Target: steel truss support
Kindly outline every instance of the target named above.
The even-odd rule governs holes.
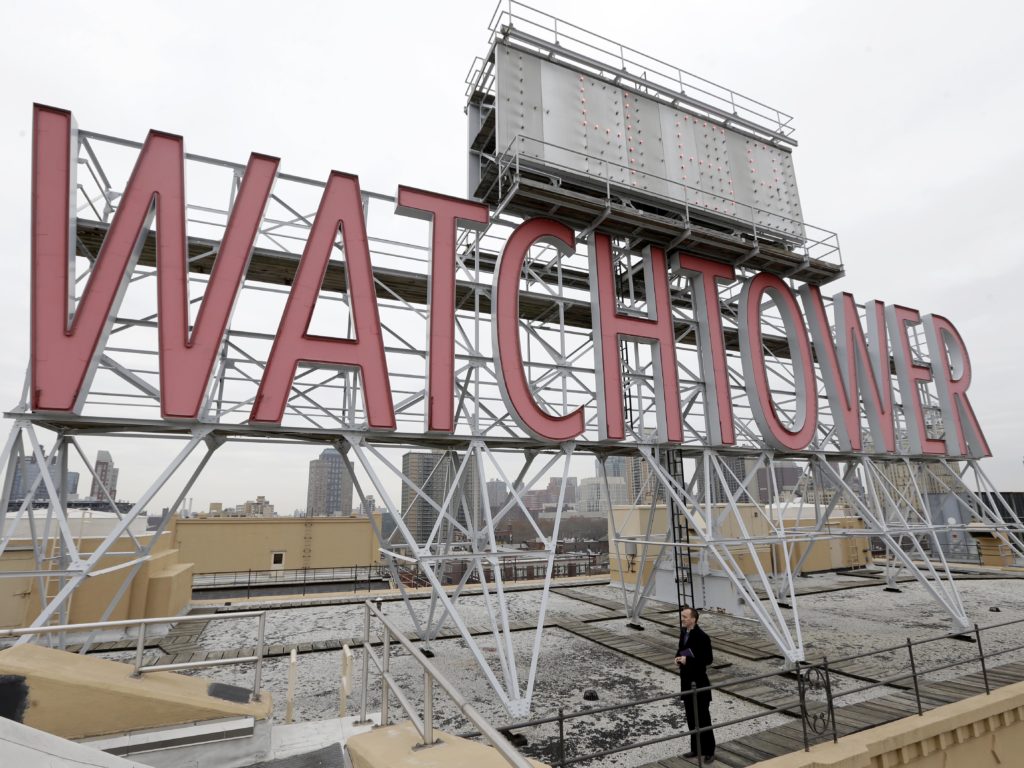
[[[791,663],[804,658],[794,577],[800,573],[817,540],[875,536],[887,546],[887,578],[894,584],[896,568],[912,576],[950,617],[952,634],[967,631],[971,625],[938,535],[951,529],[993,532],[1021,558],[1024,526],[972,460],[955,466],[944,460],[920,461],[865,456],[830,456],[818,453],[795,457],[804,463],[800,478],[781,488],[776,456],[768,450],[743,456],[744,475],[738,475],[727,460],[730,456],[707,448],[696,459],[696,474],[687,486],[664,469],[655,447],[640,445],[639,450],[647,462],[651,476],[682,511],[696,542],[669,542],[668,531],[655,530],[653,502],[642,535],[624,536],[625,526],[613,515],[615,551],[622,562],[621,544],[643,547],[642,563],[650,558],[646,549],[688,546],[699,551],[700,574],[706,575],[713,569],[723,574]],[[968,521],[955,525],[934,521],[927,497],[937,494],[954,499]],[[631,596],[622,580],[627,619],[637,621],[653,586],[654,568],[646,578],[640,578]],[[839,506],[860,518],[865,528],[830,528],[830,520]],[[759,472],[767,473],[772,504],[753,502],[752,481]],[[741,502],[756,510],[761,531],[751,530],[752,515],[738,508]],[[803,521],[799,516],[808,499],[814,502],[814,520]],[[764,568],[757,548],[772,548],[771,570]],[[979,491],[972,490],[963,479],[973,472]],[[798,558],[794,555],[796,544],[805,544]],[[795,518],[788,508],[799,502]],[[788,620],[781,608],[792,609]]]
[[[658,504],[664,502],[664,495],[661,491],[661,484],[653,474],[648,474],[636,497],[632,499],[629,510],[622,514],[613,509],[608,509],[612,530],[611,546],[619,563],[619,573],[625,611],[629,626],[641,627],[641,616],[655,586],[655,575],[660,565],[672,552],[672,546],[666,546],[671,540],[671,520],[668,514],[663,516],[663,526],[658,519]],[[637,565],[638,577],[636,587],[633,591],[626,588],[624,562]],[[607,483],[606,458],[600,458],[598,466],[604,498],[610,506],[611,493]],[[628,534],[638,522],[643,528],[642,535]],[[650,502],[643,501],[649,497]]]
[[[6,572],[0,576],[32,576],[37,579],[41,609],[29,626],[42,627],[55,621],[67,625],[73,592],[87,579],[122,570],[128,571],[98,620],[107,620],[131,585],[133,578],[148,560],[160,536],[214,452],[225,440],[213,434],[213,426],[198,426],[193,430],[191,438],[127,513],[121,513],[73,436],[59,432],[49,455],[44,452],[35,426],[29,420],[19,419],[14,424],[0,461],[7,469],[0,515],[0,556],[15,538],[18,524],[27,516],[34,555],[35,570],[30,574]],[[68,515],[67,484],[67,460],[69,447],[78,452],[117,517],[117,523],[92,551],[83,552],[72,533]],[[145,544],[136,538],[129,528],[198,446],[204,444],[208,450],[185,483],[174,504]],[[13,518],[8,521],[7,514],[15,469],[25,455],[24,446],[26,438],[40,470]],[[42,530],[31,508],[41,486],[45,487],[49,502]],[[116,564],[100,566],[103,558],[117,558]],[[29,642],[33,636],[24,634],[17,643]],[[83,645],[82,652],[87,651],[92,637]],[[128,544],[126,551],[114,548]]]
[[[394,536],[381,536],[381,551],[401,591],[418,635],[429,647],[447,621],[455,625],[482,672],[511,716],[528,715],[535,683],[545,614],[549,598],[560,520],[565,503],[570,464],[576,445],[570,442],[549,452],[531,451],[520,472],[510,481],[503,458],[482,439],[469,440],[462,451],[448,451],[437,463],[433,471],[448,473],[444,480],[410,478],[361,433],[345,433],[350,454],[367,474],[394,527]],[[507,571],[503,564],[512,557],[522,562],[523,551],[500,545],[495,530],[515,517],[530,525],[542,543],[542,550],[531,551],[543,573],[541,599],[527,660],[514,641],[506,591]],[[488,660],[460,610],[460,599],[471,581],[479,585],[490,622],[489,638],[496,649],[496,661]],[[542,482],[546,486],[553,471],[561,481],[551,534],[545,536],[524,504],[524,494]],[[400,572],[402,566],[415,570],[432,590],[425,622],[416,611]],[[418,517],[427,509],[433,520],[428,532],[421,519],[411,519],[411,508],[402,510],[388,490],[387,475],[399,480],[421,502],[415,511]],[[494,508],[487,494],[487,479],[497,475],[509,488],[507,499]],[[463,568],[457,579],[451,568]]]
[[[727,479],[729,472],[716,451],[708,449],[701,452],[698,470],[703,473],[702,492],[694,494],[695,483],[688,488],[670,475],[659,460],[652,446],[638,445],[639,450],[669,497],[683,513],[690,529],[700,540],[694,544],[701,550],[699,561],[701,573],[707,575],[714,566],[730,581],[744,604],[756,617],[791,664],[805,659],[792,573],[787,569],[783,572],[792,615],[787,619],[774,589],[773,578],[762,565],[758,546],[766,540],[750,530],[738,505],[761,467],[771,460],[771,454],[760,453],[755,464],[736,489]],[[766,521],[772,530],[771,541],[781,546],[785,562],[790,560],[790,544],[782,520],[767,517]],[[722,488],[723,503],[713,504],[712,487]]]

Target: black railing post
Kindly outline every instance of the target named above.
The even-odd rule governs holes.
[[[564,709],[560,707],[558,710],[558,726],[559,730],[558,743],[558,766],[564,766],[565,758],[564,731]]]
[[[916,667],[913,652],[912,644],[910,638],[908,637],[906,642],[909,656],[916,700],[919,716],[923,716],[923,711],[920,697],[918,677],[917,678]]]
[[[828,666],[827,656],[823,658],[823,667],[825,674],[826,696],[827,699],[828,713],[831,723],[833,738],[833,743],[838,743],[838,738],[836,721],[831,687],[830,674]]]
[[[252,571],[251,567],[248,571],[247,586],[247,599],[251,597],[251,591]]]
[[[696,745],[697,762],[698,766],[703,765],[700,734],[700,727],[698,703],[696,687],[696,683],[691,683],[691,699],[693,710],[693,717],[694,725],[692,737],[695,737]]]
[[[980,631],[976,622],[974,627],[979,654],[984,683],[986,691],[986,695],[990,695],[990,689],[985,659],[981,640]]]
[[[807,714],[806,693],[804,679],[800,666],[800,662],[796,661],[796,671],[798,686],[798,693],[801,718],[802,733],[805,752],[809,752],[809,742],[807,730]]]

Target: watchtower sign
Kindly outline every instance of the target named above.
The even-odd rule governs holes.
[[[588,413],[597,420],[597,441],[627,440],[621,350],[623,340],[650,346],[655,425],[650,442],[731,446],[737,443],[723,310],[731,295],[737,296],[732,339],[740,353],[732,378],[740,374],[754,424],[764,445],[793,452],[809,448],[824,425],[841,451],[864,451],[863,430],[873,453],[898,451],[890,356],[893,361],[906,440],[900,453],[981,457],[990,453],[967,396],[972,371],[966,348],[954,325],[940,316],[871,301],[862,310],[848,293],[835,296],[828,308],[817,285],[806,285],[796,293],[780,276],[765,271],[739,277],[733,265],[648,243],[635,258],[628,285],[642,300],[644,311],[622,311],[621,247],[599,225],[585,237],[594,346],[595,399],[587,405],[560,409],[531,388],[520,338],[520,284],[532,249],[543,248],[559,260],[577,259],[577,231],[554,218],[526,218],[511,231],[495,264],[490,294],[494,312],[490,320],[495,376],[506,410],[526,436],[549,443],[587,438]],[[67,111],[37,106],[34,117],[32,271],[32,410],[81,413],[133,270],[154,224],[160,414],[165,419],[199,420],[217,362],[278,171],[278,159],[253,153],[242,175],[194,321],[190,316],[183,139],[154,131],[147,138],[117,203],[85,289],[74,303],[76,215],[68,191],[76,189],[72,117]],[[358,178],[334,170],[325,183],[248,417],[249,424],[281,424],[298,366],[356,371],[359,375],[367,429],[395,431],[397,423],[368,236]],[[483,229],[492,215],[486,204],[400,187],[393,215],[427,219],[432,233],[427,262],[429,300],[421,312],[427,329],[419,343],[424,352],[425,432],[454,435],[456,274],[461,233]],[[705,425],[688,438],[684,432],[677,346],[677,313],[688,312],[699,333],[700,377],[689,383],[704,392]],[[352,333],[347,339],[310,333],[314,306],[334,250],[343,252]],[[791,409],[780,409],[768,354],[787,359],[792,379]],[[928,436],[923,385],[932,385],[946,430],[942,439]],[[819,408],[819,380],[831,419]],[[925,343],[911,344],[923,332]]]

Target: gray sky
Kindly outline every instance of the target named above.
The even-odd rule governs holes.
[[[959,328],[974,364],[971,399],[995,456],[982,465],[1002,490],[1024,490],[1023,322],[1018,310],[1024,267],[1018,229],[1024,202],[1024,143],[1011,137],[1024,120],[1024,26],[1017,3],[753,2],[536,2],[542,9],[793,114],[800,144],[793,156],[806,221],[839,234],[848,276],[828,288],[945,315]],[[31,105],[35,101],[72,110],[82,128],[141,141],[150,127],[183,135],[188,151],[244,162],[252,150],[281,157],[281,171],[321,179],[332,169],[358,174],[363,188],[392,194],[399,183],[454,195],[466,195],[464,79],[474,56],[484,54],[491,3],[200,2],[36,2],[5,5],[6,40],[0,51],[4,90],[0,129],[6,179],[0,190],[0,235],[7,269],[0,289],[5,334],[0,369],[0,405],[11,408],[19,399],[28,352]],[[284,512],[305,505],[306,464],[316,449],[277,451],[241,446],[218,455],[194,492],[196,507],[266,495]],[[120,497],[134,499],[177,446],[164,442],[140,454],[121,440],[104,443],[121,468]]]

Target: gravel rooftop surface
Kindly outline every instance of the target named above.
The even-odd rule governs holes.
[[[807,656],[870,656],[887,675],[910,669],[907,649],[884,650],[893,646],[946,634],[952,625],[947,613],[919,583],[901,585],[902,593],[890,593],[864,578],[830,574],[800,580],[801,586],[820,587],[859,584],[859,588],[802,596],[797,603]],[[678,684],[676,675],[556,627],[544,630],[530,719],[556,714],[560,706],[566,713],[673,692]],[[666,735],[686,729],[682,707],[674,699],[580,718],[566,722],[567,756],[593,752]],[[267,616],[267,643],[295,644],[342,637],[361,638],[364,608],[356,605],[274,609]],[[435,641],[433,663],[486,718],[500,726],[511,722],[462,638]],[[337,717],[340,652],[318,652],[298,656],[295,717],[299,721]],[[981,580],[957,582],[967,615],[983,626],[1024,618],[1024,582],[1016,580]],[[978,653],[975,643],[944,639],[914,647],[915,664],[935,680],[979,671],[977,662],[953,667],[955,662]],[[227,650],[255,643],[254,619],[210,622],[198,641],[205,650]],[[685,752],[685,740],[678,739],[592,760],[585,764],[594,768],[633,766]],[[422,702],[423,678],[418,666],[403,649],[393,646],[391,670],[402,689],[417,704]],[[275,720],[284,721],[288,671],[287,657],[266,659],[262,685],[273,693]],[[530,744],[523,752],[545,761],[556,760],[557,723],[522,729]],[[782,671],[781,659],[750,661],[716,650],[716,661],[732,663],[718,675],[740,677]],[[738,632],[762,640],[768,636],[756,622],[708,612],[700,622],[714,640],[716,631]],[[718,723],[767,711],[765,707],[716,692],[711,712]],[[442,691],[435,690],[435,725],[452,733],[466,732],[472,728]],[[783,715],[768,714],[751,721],[715,729],[720,743],[793,720]],[[982,638],[987,658],[1021,644],[1021,625],[984,630]],[[842,675],[832,675],[837,707],[893,692],[885,687],[843,695],[865,683]],[[598,607],[553,592],[549,597],[546,618],[550,621],[599,611]],[[536,620],[540,591],[508,593],[509,620]],[[253,684],[251,663],[202,670],[203,677],[244,686]],[[487,602],[483,596],[465,596],[457,603],[467,625],[488,624]],[[524,686],[534,632],[513,632],[513,646]],[[406,633],[415,626],[402,602],[385,603],[387,615]],[[621,588],[614,585],[572,587],[597,597],[621,601]],[[497,677],[502,677],[492,635],[476,639]],[[359,712],[361,652],[356,650],[355,692],[346,701],[349,714]],[[593,625],[626,637],[637,636],[620,618]],[[764,681],[769,688],[796,694],[794,679],[781,676]],[[367,708],[379,710],[380,685],[372,670]],[[1024,658],[1023,651],[1014,650],[989,659],[989,667]],[[412,607],[419,618],[427,616],[429,600],[416,600]],[[597,692],[600,700],[589,703],[582,698],[587,688]],[[665,637],[649,625],[646,637]],[[392,718],[402,713],[392,698]]]

